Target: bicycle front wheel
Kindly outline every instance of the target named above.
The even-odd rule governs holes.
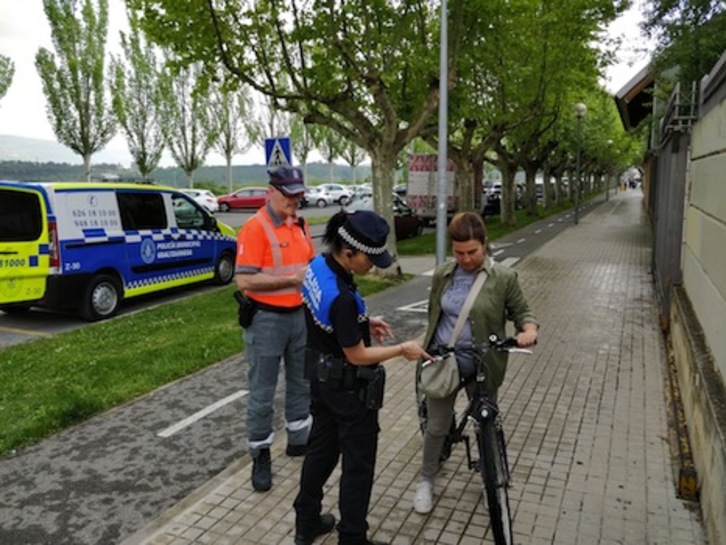
[[[480,458],[480,469],[486,495],[490,520],[494,541],[498,545],[513,545],[512,521],[508,496],[508,472],[503,434],[496,429],[494,422],[488,421],[479,425],[478,442]]]

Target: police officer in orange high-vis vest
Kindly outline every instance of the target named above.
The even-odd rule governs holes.
[[[306,188],[300,168],[278,167],[269,172],[269,191],[267,203],[243,225],[238,236],[235,279],[240,292],[245,296],[247,312],[254,314],[243,332],[248,369],[247,441],[253,459],[252,480],[253,488],[258,491],[268,491],[272,485],[270,449],[274,439],[273,423],[274,399],[280,365],[284,360],[286,385],[285,420],[287,435],[287,456],[305,455],[311,422],[309,382],[305,374],[306,324],[302,306],[301,287],[308,264],[315,254],[308,223],[296,213]]]

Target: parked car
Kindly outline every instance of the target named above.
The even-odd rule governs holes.
[[[218,197],[219,210],[223,212],[227,212],[233,209],[239,209],[258,208],[264,205],[267,201],[268,187],[246,187],[241,189],[237,190],[232,193]]]
[[[392,193],[392,202],[394,217],[394,223],[396,238],[401,239],[409,238],[421,235],[424,227],[423,222],[405,202],[402,198],[395,193]],[[373,201],[372,197],[363,197],[353,201],[345,209],[351,212],[358,210],[373,210]]]
[[[351,196],[350,201],[351,201],[365,197],[369,197],[372,196],[372,188],[371,184],[364,184],[360,185],[350,185]]]
[[[215,195],[210,190],[198,189],[180,189],[181,192],[189,196],[205,208],[210,212],[214,213],[219,210],[219,204]]]
[[[482,215],[484,216],[501,214],[501,182],[497,181],[485,185],[483,191],[483,198]],[[515,208],[520,209],[524,207],[524,186],[516,183],[515,188],[516,193]]]
[[[323,208],[334,203],[335,200],[331,194],[320,187],[310,187],[305,193],[300,203],[301,207],[315,206],[319,208]]]
[[[317,187],[327,192],[332,195],[334,202],[344,205],[351,200],[352,194],[351,190],[347,186],[339,184],[332,183],[323,184]]]
[[[398,195],[403,198],[405,198],[407,194],[407,184],[398,184],[393,187],[393,191]]]

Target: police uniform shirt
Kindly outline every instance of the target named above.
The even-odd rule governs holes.
[[[354,293],[357,289],[353,279],[353,275],[344,270],[331,254],[324,254],[326,263],[336,276],[339,294],[331,306],[329,315],[333,330],[332,334],[327,332],[314,322],[310,311],[305,305],[305,310],[308,332],[308,344],[317,351],[338,358],[344,357],[342,348],[355,347],[362,339],[365,346],[371,346],[368,315],[360,317]]]

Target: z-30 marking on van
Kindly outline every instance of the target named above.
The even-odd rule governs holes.
[[[232,228],[218,221],[191,198],[172,188],[138,184],[104,183],[28,183],[0,181],[0,310],[17,313],[38,305],[52,310],[75,310],[91,321],[114,315],[123,299],[197,282],[212,281],[223,285],[233,279],[236,238]]]

